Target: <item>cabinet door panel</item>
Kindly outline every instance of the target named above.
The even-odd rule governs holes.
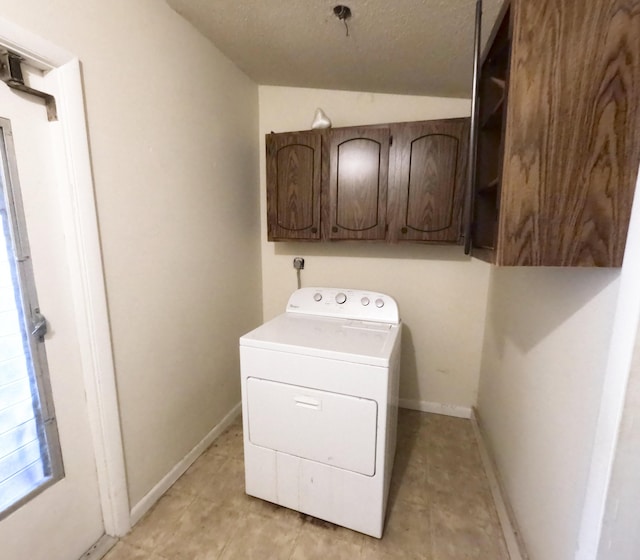
[[[267,203],[269,240],[288,239],[320,239],[320,186],[321,164],[321,135],[312,132],[304,133],[272,134],[266,136],[267,156]]]
[[[394,158],[391,206],[394,214],[393,239],[457,243],[460,238],[461,217],[466,171],[466,156],[469,126],[469,119],[448,119],[444,120],[394,125],[392,129]]]
[[[332,130],[330,152],[330,219],[331,227],[328,237],[332,239],[384,239],[386,230],[386,210],[388,167],[389,135],[388,129],[353,129]]]
[[[411,142],[410,155],[410,168],[408,185],[407,228],[425,233],[443,230],[451,227],[453,220],[453,200],[455,192],[454,188],[459,145],[459,140],[455,137],[437,134],[423,136]],[[445,184],[450,188],[444,189],[440,186]]]
[[[336,225],[345,229],[357,231],[374,228],[378,222],[379,177],[380,173],[379,163],[381,146],[379,142],[368,139],[355,139],[345,141],[337,147],[336,221]]]
[[[313,198],[305,195],[313,192],[314,166],[314,149],[308,146],[297,144],[281,147],[277,152],[277,184],[276,189],[277,211],[277,225],[288,230],[303,230],[309,228],[313,225]]]

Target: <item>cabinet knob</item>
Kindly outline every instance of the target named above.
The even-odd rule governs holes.
[[[401,230],[402,233],[405,234],[409,231],[408,230],[407,227],[402,227]]]
[[[338,232],[338,228],[335,226],[332,227],[332,232]]]
[[[312,233],[317,233],[317,227],[312,227],[311,230]]]

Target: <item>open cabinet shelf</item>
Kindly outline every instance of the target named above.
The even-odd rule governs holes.
[[[502,15],[501,24],[495,29],[492,42],[481,62],[478,87],[479,97],[479,121],[476,166],[476,178],[473,231],[474,247],[492,250],[496,245],[501,178],[502,154],[504,150],[504,121],[506,113],[508,85],[508,68],[510,57],[511,33],[510,11],[508,6]]]

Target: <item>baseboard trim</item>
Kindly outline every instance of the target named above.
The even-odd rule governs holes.
[[[484,469],[488,479],[490,488],[495,505],[507,548],[510,560],[528,560],[528,556],[518,530],[513,513],[504,491],[499,472],[487,445],[478,415],[477,410],[473,407],[470,418],[473,430],[479,449]]]
[[[470,419],[472,414],[472,407],[467,407],[431,402],[399,398],[399,407],[413,410],[456,417]]]
[[[131,522],[131,526],[135,525],[142,517],[178,479],[228,426],[238,417],[241,412],[241,403],[239,402],[233,408],[203,439],[152,488],[131,510],[130,514]]]
[[[118,541],[117,537],[110,536],[105,534],[81,556],[79,560],[100,560],[113,548]]]

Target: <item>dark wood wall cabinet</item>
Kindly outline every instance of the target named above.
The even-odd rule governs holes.
[[[640,156],[640,0],[510,0],[504,4],[479,65],[477,95],[473,185],[465,189],[468,156],[469,119],[453,119],[266,135],[268,240],[374,240],[437,243],[461,243],[461,230],[470,230],[471,254],[498,265],[616,267],[622,264]],[[466,225],[461,223],[465,192],[468,200]]]
[[[640,155],[640,0],[536,0],[512,0],[505,5],[481,61],[478,89],[479,105],[472,236],[473,254],[500,265],[579,266],[621,266],[622,262]]]
[[[272,241],[297,240],[332,240],[407,241],[434,243],[459,243],[466,173],[469,129],[469,118],[429,121],[275,134],[266,134],[268,239]]]
[[[270,240],[287,239],[309,240],[320,239],[321,184],[322,140],[320,135],[311,133],[302,132],[298,133],[270,134],[266,136],[266,152],[268,236]]]

